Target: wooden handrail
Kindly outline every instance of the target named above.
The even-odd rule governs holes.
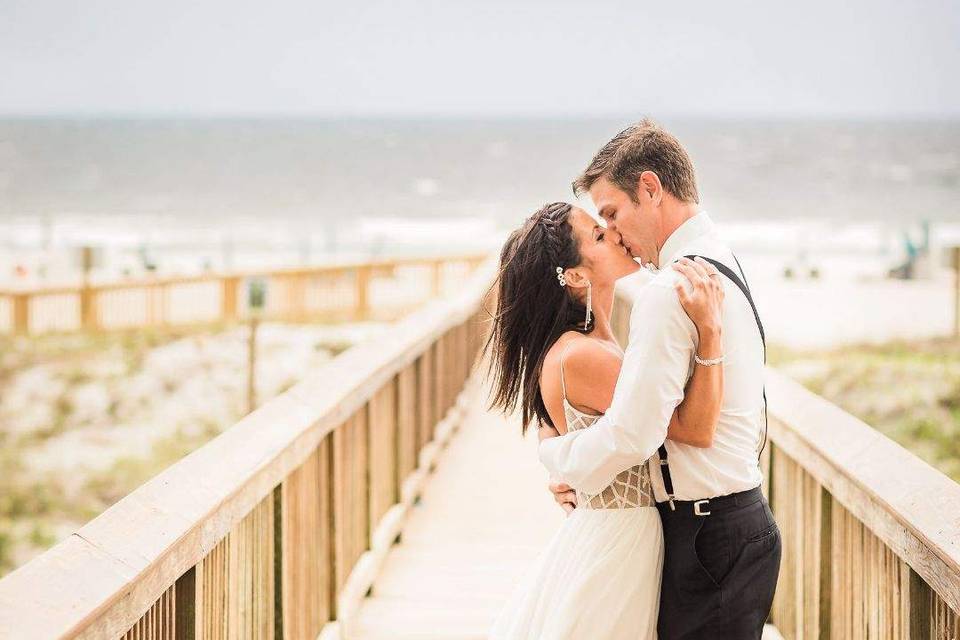
[[[783,537],[783,558],[772,620],[784,638],[960,638],[960,485],[865,423],[775,371],[767,369],[770,437],[761,462],[765,477],[764,485]],[[613,323],[616,336],[626,344],[630,311],[639,283],[627,278],[617,290]]]
[[[455,262],[467,262],[478,264],[486,259],[489,254],[455,254],[426,257],[405,257],[372,259],[331,261],[320,265],[222,271],[209,271],[200,273],[133,277],[116,280],[92,281],[85,287],[104,290],[121,289],[169,284],[183,284],[205,282],[233,277],[239,278],[304,275],[315,275],[331,273],[348,273],[360,267],[387,270],[398,267],[439,265]],[[0,288],[0,296],[29,295],[48,295],[76,293],[85,288],[80,282],[71,284],[10,285]]]
[[[246,316],[245,295],[239,290],[244,281],[256,278],[271,283],[266,318],[283,321],[367,319],[372,309],[383,311],[388,305],[372,301],[370,286],[373,279],[393,276],[397,271],[406,268],[424,268],[422,294],[413,304],[418,304],[440,292],[446,269],[460,265],[471,269],[484,260],[485,254],[458,255],[333,262],[317,266],[143,277],[82,283],[0,288],[0,333],[34,334],[49,331],[91,331],[204,322],[232,322]],[[193,298],[178,302],[171,300],[177,294]],[[397,311],[402,314],[410,310],[408,303]]]
[[[0,580],[0,637],[59,638],[187,638],[272,637],[276,628],[286,628],[285,637],[311,638],[347,623],[393,540],[440,448],[460,418],[458,395],[467,384],[487,326],[480,310],[495,269],[492,258],[478,268],[456,297],[436,301],[401,321],[384,338],[356,346],[131,493],[58,545]]]

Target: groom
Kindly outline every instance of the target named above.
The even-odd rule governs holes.
[[[692,162],[676,138],[646,119],[622,131],[605,145],[574,184],[575,193],[587,191],[607,225],[621,234],[623,244],[635,258],[660,270],[636,297],[630,317],[629,340],[612,402],[606,414],[590,428],[543,440],[538,450],[542,463],[564,483],[551,485],[559,503],[575,503],[573,487],[591,493],[600,491],[621,471],[650,458],[651,476],[664,530],[665,550],[658,628],[660,640],[760,638],[777,583],[781,550],[780,534],[762,492],[758,453],[765,439],[764,356],[763,330],[738,263],[705,212],[701,212]],[[680,257],[702,255],[722,271],[725,289],[722,363],[701,360],[697,354],[698,334],[681,307],[673,285],[680,275],[666,267]],[[724,366],[724,394],[720,417],[714,433],[704,424],[705,449],[665,440],[671,415],[683,398],[685,386],[696,366]]]

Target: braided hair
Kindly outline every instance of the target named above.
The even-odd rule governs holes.
[[[558,279],[557,266],[564,270],[580,265],[582,260],[569,218],[573,206],[567,203],[555,202],[546,205],[527,219],[521,227],[512,232],[501,250],[499,271],[496,283],[496,309],[492,317],[493,326],[484,349],[490,351],[488,376],[492,376],[494,390],[490,408],[512,413],[519,402],[521,408],[522,430],[524,434],[532,421],[553,426],[542,398],[539,382],[545,355],[561,335],[568,329],[590,334],[594,327],[594,322],[584,325],[585,307]]]

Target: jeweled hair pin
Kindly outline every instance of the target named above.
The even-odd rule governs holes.
[[[556,267],[557,277],[559,282],[561,286],[566,286],[566,281],[565,276],[563,272],[563,267]]]

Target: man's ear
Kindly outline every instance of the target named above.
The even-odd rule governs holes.
[[[647,170],[642,172],[639,178],[638,193],[641,197],[650,199],[655,206],[660,206],[663,196],[663,189],[659,178],[655,172]]]

